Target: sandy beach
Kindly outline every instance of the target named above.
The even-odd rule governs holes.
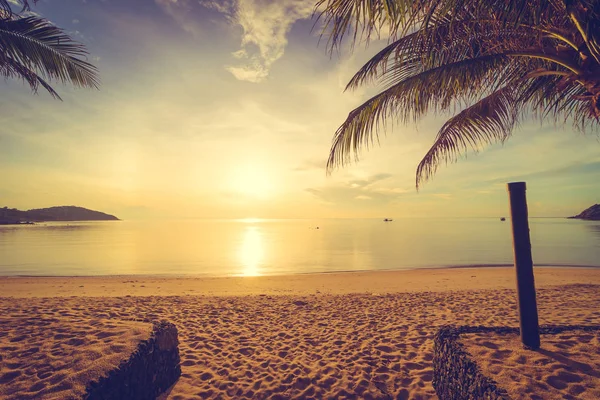
[[[27,330],[30,318],[47,319],[75,330],[95,326],[110,334],[129,321],[146,322],[167,318],[179,328],[182,376],[164,397],[170,399],[215,398],[416,398],[435,398],[432,382],[433,335],[440,325],[518,326],[513,268],[472,268],[410,271],[230,278],[90,277],[56,278],[0,278],[2,326],[10,326],[9,332]],[[600,324],[600,269],[535,268],[540,324]],[[47,382],[51,377],[39,377],[31,366],[38,360],[26,353],[17,364],[11,360],[21,349],[11,349],[15,333],[0,335],[2,387],[12,387],[16,378],[29,396],[40,398],[63,398],[34,384]],[[568,364],[546,370],[540,380],[556,381]],[[66,377],[78,372],[78,364],[63,363],[58,367]],[[581,384],[577,398],[595,398],[587,386]],[[37,339],[39,343],[52,347],[58,339],[48,336]],[[586,351],[598,354],[598,341],[591,340]],[[597,377],[585,377],[586,370],[568,371],[593,382]],[[17,399],[18,393],[0,392],[2,398]],[[33,341],[31,333],[21,332],[23,336]],[[61,385],[60,379],[54,379],[52,385]]]
[[[62,308],[57,300],[48,302],[35,302],[25,307],[21,304],[2,301],[0,321],[2,328],[0,335],[0,398],[17,399],[79,399],[84,395],[86,384],[103,376],[122,361],[128,358],[139,342],[150,336],[151,324],[115,318],[103,318],[99,314],[92,318],[80,312],[83,302]]]
[[[562,333],[541,335],[542,348],[538,351],[530,351],[523,349],[518,335],[514,334],[501,335],[497,334],[466,334],[460,340],[487,376],[493,377],[514,399],[525,398],[537,398],[546,400],[577,399],[600,399],[600,336],[594,332],[576,331]]]
[[[174,296],[241,296],[266,294],[271,295],[347,294],[360,293],[409,293],[429,291],[434,292],[460,290],[515,289],[515,274],[513,267],[474,267],[472,268],[446,268],[397,271],[302,274],[286,276],[255,276],[212,278],[137,276],[61,277],[0,277],[0,292],[3,297],[71,297]],[[536,287],[552,286],[576,283],[600,284],[600,268],[579,268],[535,267]]]

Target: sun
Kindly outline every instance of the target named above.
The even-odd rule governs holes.
[[[247,197],[262,199],[268,198],[273,196],[275,189],[272,172],[264,166],[255,164],[245,164],[234,169],[228,181],[228,189],[231,191]]]

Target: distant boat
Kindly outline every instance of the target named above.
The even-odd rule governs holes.
[[[501,217],[500,219],[501,221],[505,221],[507,219],[505,217]]]
[[[393,220],[394,219],[390,219],[386,218],[382,221],[387,222],[392,222]]]

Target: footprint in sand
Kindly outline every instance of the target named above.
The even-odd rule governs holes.
[[[118,335],[119,334],[121,333],[117,332],[110,332],[104,331],[106,332],[100,332],[94,335],[99,339],[102,339]]]
[[[5,384],[8,383],[21,375],[21,372],[19,371],[10,371],[12,372],[8,372],[0,376],[0,382],[1,384]]]
[[[10,339],[10,341],[11,343],[20,342],[28,338],[28,335],[20,335]]]
[[[385,353],[389,353],[393,352],[393,348],[391,346],[383,345],[378,345],[380,346],[375,346],[375,350],[376,349],[380,351]]]
[[[50,371],[41,371],[37,373],[37,377],[40,379],[45,379],[52,375],[53,373]]]
[[[80,346],[85,343],[85,340],[80,338],[72,338],[67,341],[66,344],[74,346]]]

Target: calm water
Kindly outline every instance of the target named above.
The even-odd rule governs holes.
[[[388,223],[379,220],[208,220],[51,223],[29,226],[0,226],[0,275],[121,275],[140,274],[229,276],[234,275],[263,275],[360,270],[406,269],[445,266],[512,263],[512,247],[509,221],[501,222],[495,219],[398,219]],[[600,265],[600,223],[561,219],[530,219],[534,261],[536,265]]]

